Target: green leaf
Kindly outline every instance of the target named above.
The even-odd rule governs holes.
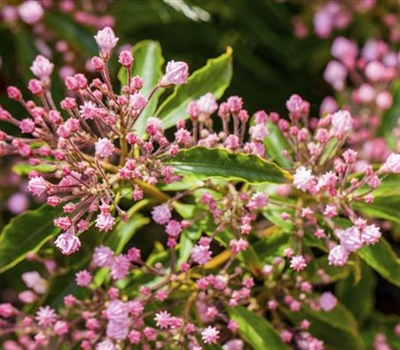
[[[239,327],[238,332],[247,343],[251,345],[252,349],[257,350],[287,350],[290,348],[285,344],[283,343],[278,334],[271,324],[264,318],[259,316],[255,313],[250,311],[243,307],[239,306],[233,308],[228,307],[227,309],[231,318],[238,323]]]
[[[175,125],[178,120],[185,119],[189,117],[186,112],[186,108],[190,101],[198,99],[203,95],[210,92],[214,94],[215,98],[219,99],[229,85],[232,77],[232,49],[228,47],[225,54],[213,59],[209,59],[206,65],[193,73],[188,79],[186,84],[175,86],[174,92],[169,96],[159,108],[156,113],[159,118],[163,120],[163,127],[167,129]]]
[[[10,222],[3,230],[0,236],[0,273],[4,272],[24,259],[29,252],[37,252],[47,241],[58,233],[60,230],[53,225],[53,221],[60,213],[58,210],[47,205],[45,205],[35,210],[29,211],[14,218]]]
[[[267,125],[269,132],[268,136],[265,138],[264,143],[265,147],[270,159],[275,162],[279,165],[284,168],[290,168],[291,164],[288,158],[283,156],[282,153],[283,150],[289,150],[290,148],[281,132],[278,127],[278,126],[271,122],[268,122]]]
[[[195,175],[201,179],[216,177],[233,180],[245,181],[252,184],[257,183],[269,182],[276,183],[283,183],[290,179],[291,175],[277,166],[276,164],[268,162],[254,155],[248,155],[241,153],[233,153],[225,149],[213,148],[212,149],[201,147],[194,147],[187,150],[182,150],[174,157],[168,159],[165,163],[173,167],[174,171],[180,175]]]
[[[396,254],[393,250],[388,242],[382,237],[379,242],[373,245],[365,246],[356,252],[364,261],[384,278],[395,285],[400,287],[400,261]]]
[[[385,136],[391,134],[393,129],[397,124],[398,118],[400,114],[400,80],[398,79],[393,83],[392,88],[392,93],[394,102],[392,106],[383,116],[379,131],[379,134]]]
[[[56,170],[56,166],[55,165],[47,164],[31,165],[27,163],[18,163],[12,167],[12,171],[16,174],[20,176],[29,174],[29,172],[34,170],[39,172],[40,173],[50,173],[55,171]]]
[[[273,258],[277,256],[281,256],[285,248],[287,248],[290,236],[290,235],[277,226],[272,226],[274,227],[269,228],[266,236],[262,238],[258,242],[254,244],[254,249],[261,260],[265,262],[272,262]]]
[[[317,338],[323,340],[328,350],[329,349],[336,349],[357,350],[362,349],[357,322],[354,317],[342,304],[338,303],[335,308],[328,312],[320,310],[321,311],[315,311],[303,304],[302,310],[295,313],[283,308],[281,310],[295,325],[299,324],[303,319],[309,320],[311,324],[310,329],[310,333]]]
[[[132,49],[135,60],[132,69],[132,77],[139,75],[143,80],[143,86],[140,92],[148,98],[153,89],[157,84],[162,75],[162,68],[164,61],[160,44],[158,42],[149,40],[138,42]],[[155,114],[159,97],[164,91],[164,89],[159,88],[152,96],[147,105],[136,122],[135,123],[134,128],[140,138],[145,130],[148,118]],[[128,76],[126,68],[121,68],[118,74],[118,78],[122,85],[127,85]]]
[[[374,307],[374,292],[376,284],[376,278],[371,268],[363,262],[361,265],[361,278],[357,284],[354,277],[355,276],[350,275],[345,279],[338,282],[336,286],[336,294],[339,299],[348,309],[352,311],[354,315],[357,315],[358,322],[361,324],[369,317]]]
[[[355,209],[365,214],[374,218],[384,219],[400,224],[400,219],[399,212],[398,208],[400,207],[400,195],[393,195],[389,196],[376,197],[373,203],[365,203],[361,202],[353,203],[352,206]]]

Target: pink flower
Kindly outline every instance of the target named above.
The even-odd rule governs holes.
[[[148,101],[143,94],[142,94],[138,92],[130,96],[129,100],[129,104],[132,108],[136,110],[140,110],[144,108],[147,104]]]
[[[146,132],[151,136],[155,136],[156,134],[161,133],[163,132],[162,121],[158,118],[154,117],[150,117],[147,122]]]
[[[311,170],[307,169],[303,166],[300,166],[296,171],[293,178],[293,183],[296,188],[302,190],[302,191],[306,191],[313,187],[315,182]]]
[[[243,100],[241,97],[237,96],[232,96],[227,99],[227,107],[228,107],[230,112],[235,113],[237,113],[242,109],[243,105]]]
[[[225,143],[224,143],[227,148],[231,150],[234,150],[240,147],[240,140],[238,136],[236,135],[231,134],[226,138]]]
[[[55,242],[54,241],[56,247],[58,247],[61,251],[61,253],[65,255],[69,255],[79,250],[81,243],[78,237],[71,233],[67,231],[67,232],[60,235],[58,237]]]
[[[105,138],[99,138],[99,139],[95,144],[95,148],[96,156],[100,157],[101,158],[106,158],[110,156],[111,156],[115,149],[114,145],[113,144],[109,139]]]
[[[353,42],[344,37],[337,37],[333,43],[331,48],[331,52],[333,56],[343,62],[350,69],[354,67],[355,61],[358,54],[358,49],[357,45]]]
[[[170,313],[166,311],[161,311],[157,313],[156,312],[154,320],[156,321],[157,328],[158,327],[162,329],[168,328],[171,324],[171,320],[172,318]]]
[[[77,271],[75,280],[77,285],[83,287],[87,287],[92,281],[92,277],[91,273],[86,270],[82,270],[78,272]]]
[[[108,247],[104,246],[100,246],[95,248],[92,259],[94,264],[95,265],[99,267],[109,267],[113,264],[114,258],[114,254],[112,250]]]
[[[379,108],[383,110],[387,110],[392,106],[393,102],[393,98],[392,94],[388,91],[381,91],[376,97],[376,103]]]
[[[242,350],[244,346],[244,344],[242,340],[240,339],[232,339],[225,343],[222,347],[223,350]]]
[[[333,60],[329,62],[324,72],[323,76],[326,82],[327,81],[336,90],[343,90],[347,76],[347,70],[345,66],[341,63]]]
[[[173,238],[177,238],[181,232],[182,231],[182,227],[180,223],[179,222],[175,220],[170,220],[172,221],[169,221],[166,227],[166,232],[169,236]]]
[[[37,196],[40,196],[45,193],[48,188],[48,184],[44,178],[40,176],[36,176],[36,177],[31,178],[28,183],[28,191]]]
[[[386,70],[385,66],[379,61],[373,61],[369,63],[368,64],[365,69],[365,74],[368,79],[373,82],[378,82],[384,80],[385,76]]]
[[[339,107],[336,101],[333,97],[329,96],[326,96],[321,103],[320,108],[320,112],[321,114],[332,113],[336,112],[339,108]]]
[[[43,81],[48,79],[52,73],[53,72],[54,64],[53,64],[45,57],[41,55],[38,55],[33,62],[31,67],[30,68],[34,75]]]
[[[21,4],[18,8],[18,12],[22,20],[23,21],[28,24],[33,24],[41,20],[44,14],[44,11],[41,5],[38,1],[30,0],[28,0]]]
[[[400,174],[400,154],[396,154],[392,153],[393,154],[390,154],[386,161],[382,166],[381,168],[383,171]]]
[[[300,271],[304,269],[307,265],[305,258],[301,255],[295,255],[297,256],[293,256],[290,261],[290,267],[296,271]]]
[[[345,230],[337,230],[336,233],[340,239],[340,243],[343,248],[349,252],[353,252],[361,248],[363,244],[360,233],[359,229],[355,226],[351,226],[353,227],[348,228]]]
[[[293,94],[286,103],[286,107],[290,113],[290,117],[294,120],[298,120],[301,116],[306,115],[309,113],[310,103],[302,99],[299,95],[295,94]]]
[[[319,300],[319,304],[321,308],[325,311],[330,311],[334,308],[335,308],[338,302],[337,298],[330,292],[325,292],[320,296]]]
[[[249,128],[249,133],[251,137],[252,141],[262,141],[268,136],[269,132],[267,128],[264,124],[257,124]]]
[[[344,135],[352,130],[353,124],[353,119],[350,114],[349,111],[343,110],[341,110],[331,115],[331,124],[332,128],[331,129],[334,135],[335,136],[339,138],[343,138]]]
[[[120,52],[118,62],[123,66],[127,68],[129,68],[132,64],[134,59],[133,58],[131,51],[125,50],[124,50]]]
[[[192,248],[191,255],[193,261],[201,265],[207,263],[211,258],[211,251],[209,250],[209,246],[200,245],[196,245]]]
[[[0,305],[0,316],[4,318],[6,318],[11,317],[14,313],[14,309],[11,303],[3,303],[1,304]]]
[[[207,93],[199,98],[197,102],[197,105],[200,113],[205,113],[203,114],[209,115],[213,114],[218,108],[218,105],[213,94],[211,93]]]
[[[123,340],[128,336],[130,320],[128,310],[128,305],[120,300],[112,300],[109,304],[105,312],[108,320],[107,329],[106,333],[108,337],[118,340]]]
[[[208,326],[208,327],[204,329],[201,333],[202,340],[203,340],[205,344],[216,344],[219,338],[219,330],[212,326]]]
[[[40,307],[36,314],[35,318],[39,325],[42,326],[47,327],[52,325],[56,322],[57,316],[55,310],[51,309],[49,305],[44,307]]]
[[[97,216],[96,220],[95,225],[101,231],[107,231],[105,232],[112,230],[115,224],[115,218],[109,213],[105,214],[101,213]]]
[[[57,321],[54,326],[54,332],[58,335],[62,335],[68,333],[69,330],[68,325],[65,321]]]
[[[95,40],[99,47],[100,51],[100,55],[103,59],[107,60],[110,56],[113,49],[116,46],[119,39],[115,35],[113,31],[110,27],[106,27],[103,29],[98,31],[97,35],[94,36]]]
[[[328,257],[328,261],[329,265],[340,266],[344,266],[347,262],[349,254],[349,253],[343,246],[339,245],[336,246],[330,250]]]
[[[367,225],[362,231],[361,235],[361,239],[363,243],[368,245],[377,243],[379,240],[381,236],[380,228],[374,225]]]
[[[96,349],[97,350],[115,350],[117,349],[114,344],[111,340],[110,340],[107,339],[97,344]]]
[[[248,245],[248,242],[242,238],[238,239],[240,240],[233,240],[230,242],[230,246],[233,254],[236,254],[247,249]]]
[[[115,258],[113,263],[111,267],[111,276],[112,278],[117,280],[125,278],[128,274],[131,266],[131,264],[129,259],[127,255],[121,254]]]
[[[187,80],[189,74],[189,70],[188,66],[185,62],[177,61],[169,61],[167,64],[166,71],[165,75],[163,77],[160,82],[160,85],[164,87],[172,84],[177,85],[184,84],[188,81]]]
[[[174,135],[175,135],[175,141],[180,144],[185,145],[190,145],[190,144],[192,141],[191,133],[188,130],[181,128],[177,130]]]
[[[171,212],[168,206],[169,205],[164,204],[162,205],[161,205],[154,207],[151,213],[152,215],[153,221],[161,225],[166,224],[170,221],[171,217]]]

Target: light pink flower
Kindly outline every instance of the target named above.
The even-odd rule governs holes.
[[[14,308],[11,303],[1,303],[0,306],[0,316],[4,318],[6,318],[11,317],[14,313]]]
[[[68,324],[64,321],[57,321],[54,325],[53,330],[54,328],[54,332],[58,335],[62,335],[68,333],[69,329]]]
[[[64,255],[69,255],[79,250],[81,243],[78,237],[71,233],[67,231],[66,233],[63,233],[59,235],[55,242],[55,246],[59,248]]]
[[[227,105],[229,108],[230,112],[235,113],[237,113],[242,109],[243,105],[243,100],[241,97],[237,96],[230,96],[227,100]]]
[[[94,36],[95,40],[99,47],[102,58],[107,59],[109,58],[114,47],[116,46],[119,39],[115,35],[113,31],[110,27],[106,27],[103,29],[98,31],[97,35]]]
[[[348,228],[345,230],[337,230],[336,233],[340,239],[340,243],[343,248],[349,252],[353,252],[361,248],[363,244],[360,233],[359,229],[355,226],[351,226],[353,227]]]
[[[232,339],[225,343],[222,347],[223,350],[242,350],[244,346],[244,344],[242,340],[240,339]]]
[[[100,157],[101,158],[106,158],[110,156],[111,156],[115,149],[114,145],[113,144],[109,139],[105,138],[99,138],[99,139],[95,144],[95,148],[96,156]]]
[[[242,238],[238,239],[240,240],[231,240],[230,242],[230,246],[233,254],[236,254],[247,249],[248,245],[248,241],[247,241]]]
[[[77,285],[83,287],[87,287],[92,281],[92,277],[91,273],[86,270],[82,270],[76,273],[76,275],[75,280]]]
[[[115,258],[113,263],[111,267],[111,276],[112,278],[117,280],[125,278],[128,274],[131,266],[131,264],[129,259],[127,255],[121,254],[116,257]]]
[[[182,231],[182,227],[180,223],[179,222],[175,220],[170,220],[172,221],[169,221],[166,227],[166,232],[170,237],[177,238],[181,232]]]
[[[192,248],[191,255],[193,261],[201,265],[207,263],[211,258],[211,251],[209,250],[209,246],[197,245],[196,245]]]
[[[144,108],[147,105],[148,101],[145,97],[144,95],[139,92],[136,93],[130,96],[129,101],[129,106],[136,110],[140,110]]]
[[[36,176],[29,180],[28,185],[28,191],[37,196],[39,196],[45,193],[49,186],[46,180],[41,176]]]
[[[42,307],[40,307],[36,314],[35,318],[39,325],[42,326],[47,327],[52,325],[56,322],[57,316],[56,312],[47,305],[48,306]]]
[[[306,169],[303,165],[296,170],[296,171],[293,178],[293,183],[296,188],[305,191],[309,190],[310,188],[314,186],[315,180],[314,182],[314,177],[310,169]]]
[[[200,113],[203,113],[209,115],[213,114],[218,108],[218,105],[213,94],[211,93],[207,93],[199,98],[197,102],[197,105]]]
[[[24,2],[18,7],[18,12],[22,20],[23,21],[28,24],[33,24],[41,20],[44,14],[44,12],[43,8],[39,2],[33,0],[29,0]]]
[[[31,67],[30,68],[34,75],[43,81],[48,79],[52,73],[54,68],[54,64],[53,64],[45,57],[41,55],[38,55],[33,62]]]
[[[112,250],[108,247],[104,246],[100,246],[95,248],[92,259],[94,264],[99,267],[109,267],[113,264],[114,258],[114,254]]]
[[[160,82],[161,87],[162,86],[167,86],[172,84],[177,85],[184,84],[188,81],[187,80],[189,74],[189,70],[188,66],[185,62],[177,61],[169,61],[167,64],[166,71],[165,75],[163,77]]]
[[[305,258],[301,255],[295,255],[297,256],[293,256],[290,261],[290,267],[296,271],[300,271],[304,269],[307,265]]]
[[[201,333],[201,337],[205,344],[216,344],[219,338],[219,330],[212,326],[207,326]]]
[[[340,266],[344,266],[347,262],[349,254],[349,253],[343,246],[339,245],[336,246],[330,250],[328,257],[328,261],[329,265]]]
[[[353,124],[353,119],[349,112],[345,110],[341,110],[331,115],[331,124],[332,128],[331,129],[334,135],[335,136],[339,138],[343,138],[344,135],[352,130]]]
[[[167,224],[171,218],[171,212],[168,206],[169,205],[164,204],[162,205],[161,205],[154,207],[151,213],[152,215],[153,220],[160,225]]]
[[[383,110],[387,110],[392,107],[393,102],[393,98],[392,94],[388,91],[381,91],[376,97],[376,103],[379,108]]]
[[[337,61],[334,60],[329,62],[324,72],[323,76],[326,82],[327,81],[336,90],[343,90],[347,76],[347,70],[345,66],[341,63]]]
[[[301,98],[302,97],[296,94],[294,94],[290,96],[289,100],[286,101],[286,106],[289,112],[290,112],[290,116],[293,120],[297,120],[303,115],[305,115],[309,113],[310,104],[306,101]]]
[[[167,311],[161,311],[157,313],[156,312],[154,320],[156,321],[157,328],[158,327],[162,329],[168,328],[171,324],[171,318],[172,320],[171,314]]]
[[[134,59],[133,58],[131,51],[127,50],[124,50],[120,52],[118,62],[125,67],[129,68],[132,64]]]
[[[334,308],[335,308],[338,302],[337,298],[330,292],[325,292],[320,296],[319,300],[319,304],[321,308],[325,311],[330,311]]]
[[[369,225],[365,227],[362,231],[361,235],[361,239],[363,243],[368,245],[377,243],[379,240],[381,236],[380,228],[376,226],[373,224],[374,225]]]
[[[331,48],[331,55],[343,62],[347,67],[352,68],[354,67],[355,61],[358,54],[358,49],[357,45],[353,42],[344,37],[337,37],[334,41]]]
[[[265,124],[257,124],[249,128],[249,133],[251,137],[252,141],[262,141],[268,136],[269,132]]]
[[[390,154],[386,161],[382,166],[381,168],[383,171],[400,174],[400,154],[397,154],[393,153],[391,154]]]
[[[107,231],[105,232],[112,230],[115,224],[115,218],[109,213],[105,214],[101,213],[97,216],[96,220],[95,225],[101,231]]]
[[[96,350],[115,350],[117,349],[114,344],[111,340],[105,339],[107,340],[105,340],[101,342],[96,345]]]

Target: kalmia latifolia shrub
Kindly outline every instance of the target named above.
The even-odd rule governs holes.
[[[94,36],[100,54],[90,60],[99,77],[89,80],[83,73],[65,77],[66,97],[60,101],[52,100],[51,77],[56,67],[43,55],[38,55],[31,65],[33,76],[24,92],[13,86],[8,87],[9,98],[22,105],[26,114],[14,116],[1,107],[0,120],[14,126],[15,134],[0,132],[0,155],[18,155],[26,160],[16,167],[29,176],[28,191],[48,203],[40,208],[17,217],[6,227],[0,239],[0,271],[4,272],[26,259],[37,267],[22,273],[19,293],[0,305],[0,336],[5,350],[30,349],[225,349],[362,349],[365,344],[359,333],[357,317],[335,294],[344,295],[346,284],[357,285],[371,267],[391,282],[398,285],[398,261],[383,235],[389,226],[377,205],[395,186],[400,169],[400,154],[388,152],[377,157],[367,157],[355,139],[362,126],[348,109],[326,111],[320,116],[310,117],[310,104],[295,93],[286,102],[287,116],[261,110],[250,113],[241,97],[233,96],[222,102],[217,102],[230,80],[230,50],[191,75],[185,62],[169,61],[161,74],[163,60],[157,43],[139,43],[132,51],[121,51],[116,58],[113,51],[119,40],[108,26]],[[354,53],[343,57],[339,49],[333,54],[351,71],[358,53],[353,44],[342,39],[336,45]],[[146,234],[156,231],[159,235],[148,253],[133,237],[136,231]],[[343,79],[328,68],[325,77],[337,90],[343,87]],[[121,66],[118,83],[108,70],[109,60],[117,60]],[[353,97],[364,103],[369,86],[361,85]],[[389,109],[390,101],[383,96],[374,100],[378,109]],[[385,334],[375,338],[375,348],[387,347]],[[379,76],[374,94],[386,94]],[[341,289],[336,291],[333,284],[342,279]],[[164,93],[168,96],[159,104],[159,97]]]

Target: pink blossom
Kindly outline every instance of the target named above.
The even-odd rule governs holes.
[[[18,294],[18,299],[23,303],[28,304],[36,302],[38,298],[36,294],[30,290],[26,290]]]
[[[202,265],[208,262],[211,258],[211,251],[209,250],[209,246],[200,245],[196,245],[192,248],[191,255],[193,261],[201,265]]]
[[[17,88],[13,86],[8,86],[7,89],[7,93],[9,98],[15,100],[20,100],[22,99],[22,95],[21,91]]]
[[[26,194],[19,192],[17,192],[12,195],[9,198],[7,202],[7,207],[8,209],[12,214],[17,215],[23,212],[28,209],[29,205],[29,200]]]
[[[265,124],[257,124],[251,127],[250,126],[249,132],[250,136],[253,141],[264,141],[264,139],[268,136],[269,132]]]
[[[100,213],[97,217],[95,222],[95,226],[101,231],[107,231],[105,232],[112,230],[115,224],[115,218],[109,213],[106,214]]]
[[[117,349],[114,344],[111,340],[105,339],[107,340],[105,340],[101,342],[96,345],[96,350],[117,350]]]
[[[169,205],[163,204],[153,208],[152,212],[151,212],[153,220],[154,221],[160,225],[167,224],[171,218],[171,212],[168,206]]]
[[[164,87],[172,84],[175,85],[186,84],[189,73],[189,69],[188,66],[185,62],[177,61],[169,61],[167,64],[166,71],[165,75],[161,78],[160,85]]]
[[[353,252],[361,248],[363,244],[360,233],[359,229],[355,226],[351,226],[353,227],[348,228],[345,230],[338,230],[335,232],[338,236],[340,240],[340,243],[343,248],[349,252]]]
[[[121,254],[116,257],[115,258],[112,265],[111,266],[111,276],[112,278],[117,280],[125,278],[128,274],[131,267],[131,264],[129,259],[128,256],[124,255],[125,254]]]
[[[76,275],[75,280],[77,285],[82,287],[86,287],[89,286],[92,281],[92,277],[91,273],[86,270],[82,270],[76,273]]]
[[[33,62],[31,67],[30,68],[34,75],[43,81],[48,79],[52,73],[54,68],[54,64],[53,64],[45,57],[41,55],[38,55]]]
[[[141,340],[141,334],[140,332],[135,330],[131,330],[128,335],[128,340],[129,338],[130,343],[135,344],[139,344]]]
[[[166,232],[170,237],[177,238],[181,232],[182,231],[182,227],[180,223],[179,222],[175,220],[170,220],[172,221],[169,221],[166,227]]]
[[[22,20],[23,21],[28,24],[32,25],[41,20],[44,15],[44,10],[40,3],[37,1],[31,0],[30,0],[23,2],[18,8],[18,12]]]
[[[181,128],[177,130],[174,135],[175,135],[175,139],[177,143],[184,145],[190,145],[190,144],[192,141],[191,133],[188,130]]]
[[[171,324],[171,318],[172,320],[171,314],[167,311],[161,311],[157,313],[156,312],[154,320],[156,321],[157,328],[158,327],[162,329],[168,328]]]
[[[144,95],[139,92],[136,93],[130,96],[129,101],[129,106],[136,110],[140,110],[144,108],[147,105],[148,101],[145,97]]]
[[[4,318],[6,318],[11,317],[14,313],[14,308],[11,303],[1,303],[0,306],[0,316]]]
[[[61,335],[65,334],[69,332],[69,328],[67,323],[64,321],[57,321],[54,325],[53,330],[54,328],[54,332],[58,335]]]
[[[353,124],[353,119],[350,114],[349,111],[343,110],[341,110],[331,115],[331,123],[332,129],[331,127],[332,132],[335,136],[339,138],[343,138],[343,136],[352,130]]]
[[[100,55],[106,60],[109,58],[114,47],[116,46],[119,39],[115,35],[113,31],[110,27],[106,27],[103,29],[98,31],[97,35],[94,36],[95,40],[99,47],[100,51]]]
[[[290,113],[290,117],[294,120],[298,120],[301,116],[306,115],[309,113],[310,104],[306,101],[301,98],[302,97],[296,94],[292,94],[294,95],[291,95],[288,101],[286,101],[286,106],[288,110]]]
[[[389,155],[385,163],[383,164],[381,168],[383,171],[400,174],[400,154],[397,154],[393,153]]]
[[[385,76],[386,70],[385,66],[380,62],[378,61],[373,61],[369,63],[368,64],[365,69],[365,74],[368,79],[373,82],[378,82],[384,80]]]
[[[36,176],[32,178],[31,178],[28,183],[28,191],[37,196],[40,196],[46,192],[49,186],[45,179],[41,176]]]
[[[222,346],[222,349],[225,350],[242,350],[244,346],[244,342],[240,339],[231,339]]]
[[[296,170],[296,171],[293,178],[293,185],[298,189],[303,190],[301,191],[306,191],[313,187],[315,183],[314,178],[310,169],[306,169],[303,165]]]
[[[230,242],[230,246],[233,254],[237,254],[242,251],[244,251],[246,250],[248,246],[248,242],[242,238],[238,239],[240,240],[231,240]]]
[[[353,42],[344,37],[337,37],[334,41],[331,48],[331,52],[333,56],[343,62],[350,69],[354,67],[355,61],[358,54],[358,49],[357,45]]]
[[[248,209],[252,211],[256,209],[261,209],[267,206],[268,202],[268,196],[265,194],[261,192],[257,192],[253,194],[249,202],[246,206]]]
[[[101,158],[106,158],[110,156],[111,156],[115,149],[115,147],[111,141],[109,139],[105,138],[99,138],[99,139],[95,144],[95,148],[96,156],[97,156]]]
[[[201,337],[205,344],[216,344],[219,338],[219,330],[212,326],[207,326],[201,333]]]
[[[336,112],[339,108],[339,107],[336,101],[333,97],[329,96],[326,96],[321,103],[320,108],[320,112],[321,114],[332,113]]]
[[[229,108],[230,112],[234,113],[238,113],[243,107],[243,100],[241,97],[237,96],[230,96],[227,101],[227,105]]]
[[[361,235],[361,239],[363,243],[368,245],[377,243],[379,240],[381,236],[380,228],[376,226],[373,224],[374,225],[369,225],[365,227],[362,231]]]
[[[80,249],[81,243],[78,237],[71,233],[68,232],[60,234],[54,243],[56,247],[58,247],[61,251],[61,253],[65,255],[70,255]]]
[[[55,310],[51,309],[49,305],[44,307],[40,307],[36,314],[35,318],[39,325],[42,326],[47,327],[52,325],[56,322],[57,316]]]
[[[304,269],[307,265],[305,258],[301,255],[298,255],[291,257],[290,263],[290,267],[296,271],[300,271]]]
[[[343,90],[347,76],[347,70],[345,66],[341,63],[337,61],[334,60],[329,62],[324,72],[323,76],[326,82],[327,81],[336,90]]]
[[[35,122],[31,119],[27,118],[25,119],[24,119],[20,122],[19,127],[22,133],[32,133],[35,129]]]
[[[158,118],[154,117],[150,117],[147,122],[146,132],[151,136],[155,136],[156,134],[161,133],[163,132],[162,121]]]
[[[213,94],[212,93],[208,93],[202,96],[201,96],[197,102],[198,110],[199,108],[199,113],[203,113],[207,115],[211,115],[212,114],[218,109],[218,105]]]
[[[120,52],[118,62],[123,66],[127,68],[128,68],[132,65],[133,61],[133,57],[131,51],[127,50],[124,50]]]
[[[114,258],[114,254],[112,250],[108,247],[104,246],[100,246],[95,248],[92,259],[94,264],[99,267],[109,267],[113,264]]]
[[[347,262],[349,254],[349,253],[343,246],[339,245],[336,246],[330,250],[328,257],[328,261],[329,265],[340,266],[344,266]]]
[[[234,150],[238,148],[239,148],[240,144],[240,140],[238,136],[236,135],[230,134],[226,139],[224,145],[229,149]]]
[[[330,311],[334,308],[335,308],[338,302],[337,298],[330,292],[325,292],[320,296],[319,301],[320,307],[325,311]]]

